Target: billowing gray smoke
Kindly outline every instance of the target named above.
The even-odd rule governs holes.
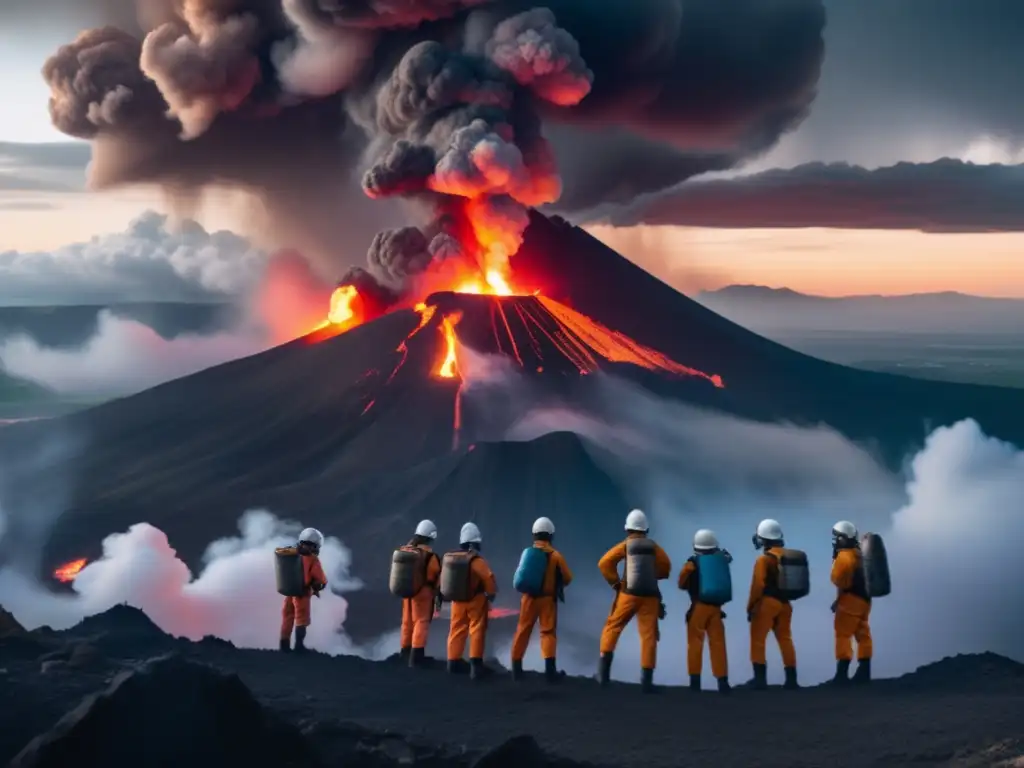
[[[223,185],[252,191],[262,205],[252,220],[277,242],[306,249],[324,273],[337,276],[357,239],[364,245],[395,214],[392,207],[368,199],[412,198],[423,225],[419,238],[404,228],[373,241],[368,268],[345,277],[360,280],[381,298],[397,295],[440,258],[476,258],[483,270],[501,273],[520,245],[529,207],[556,203],[563,191],[554,156],[572,170],[564,185],[566,205],[588,207],[620,197],[624,190],[653,191],[705,170],[725,168],[766,149],[804,117],[812,101],[823,54],[824,8],[819,0],[552,0],[540,6],[519,0],[138,0],[141,36],[110,27],[86,31],[46,62],[54,125],[69,134],[95,141],[91,181],[96,187],[156,181],[193,206],[206,186]],[[546,120],[562,122],[554,148],[540,133]],[[644,158],[624,167],[621,156]]]

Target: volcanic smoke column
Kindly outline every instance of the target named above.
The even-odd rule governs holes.
[[[590,91],[594,76],[583,60],[576,39],[558,25],[552,11],[538,7],[499,21],[481,42],[472,40],[473,18],[463,27],[461,48],[447,46],[436,40],[419,41],[407,50],[390,72],[379,74],[370,87],[348,99],[351,115],[371,134],[374,162],[363,178],[363,188],[370,197],[405,196],[426,202],[434,217],[426,232],[409,227],[380,235],[369,250],[370,271],[397,289],[405,280],[453,257],[468,260],[482,272],[491,291],[509,294],[509,260],[521,247],[530,207],[556,202],[562,187],[551,145],[542,135],[538,106],[544,102],[563,107],[577,105]]]

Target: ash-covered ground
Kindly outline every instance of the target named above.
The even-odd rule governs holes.
[[[839,691],[825,686],[789,692],[736,690],[728,697],[670,687],[646,696],[636,686],[617,684],[605,691],[587,679],[567,678],[551,687],[535,676],[514,685],[501,670],[483,682],[446,674],[441,667],[413,671],[394,661],[372,663],[353,657],[243,650],[211,637],[197,644],[167,636],[136,609],[118,606],[61,633],[44,628],[26,633],[6,614],[0,614],[0,759],[11,766],[222,766],[226,764],[329,766],[564,766],[844,766],[889,765],[1017,766],[1024,757],[1024,665],[992,654],[951,657],[894,680],[878,680],[868,688]]]

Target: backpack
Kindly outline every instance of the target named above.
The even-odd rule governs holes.
[[[732,600],[732,586],[730,565],[727,556],[721,552],[694,555],[691,559],[696,567],[698,586],[696,599],[702,603],[715,606],[723,606]]]
[[[425,587],[427,566],[432,553],[428,553],[417,547],[407,545],[394,550],[389,579],[389,589],[393,595],[405,599],[414,597]]]
[[[288,597],[302,597],[306,595],[305,576],[302,557],[295,547],[275,548],[275,571],[277,591],[280,595]]]
[[[794,601],[808,595],[810,591],[809,566],[806,554],[802,551],[793,549],[782,549],[778,554],[770,553],[777,561],[777,578],[775,588],[765,593],[784,601]]]
[[[520,593],[535,597],[542,595],[549,562],[552,554],[538,547],[529,547],[523,550],[519,564],[513,578],[513,587]]]
[[[479,555],[475,552],[459,550],[446,553],[442,559],[442,564],[440,580],[440,592],[444,600],[451,602],[467,602],[475,596],[471,593],[471,563]]]
[[[655,544],[651,539],[644,537],[628,538],[625,545],[626,552],[623,591],[627,594],[639,597],[661,597],[659,593],[655,555]]]
[[[886,549],[881,535],[869,532],[864,534],[861,540],[861,552],[860,565],[863,576],[865,592],[869,598],[883,597],[889,595],[891,591],[891,581]]]

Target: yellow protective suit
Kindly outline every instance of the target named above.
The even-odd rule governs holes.
[[[420,545],[416,547],[427,554],[426,576],[424,585],[418,594],[411,598],[402,599],[402,618],[400,640],[402,648],[425,649],[428,639],[430,624],[433,618],[436,592],[441,568],[439,560],[428,545]]]
[[[852,661],[853,657],[852,639],[856,639],[858,661],[871,660],[873,653],[873,642],[869,622],[871,603],[865,592],[861,569],[861,552],[855,548],[838,550],[834,560],[831,575],[831,581],[837,588],[839,593],[835,608],[834,628],[835,634],[835,653],[837,661]]]
[[[691,607],[687,614],[687,652],[688,674],[692,676],[702,674],[704,640],[707,635],[712,670],[714,677],[720,679],[728,677],[728,665],[722,607],[703,603],[697,600],[698,582],[696,564],[689,559],[684,565],[679,575],[678,587],[689,592],[691,599]]]
[[[290,640],[294,626],[307,627],[311,622],[311,601],[315,584],[318,591],[327,586],[327,580],[318,556],[311,554],[303,554],[302,559],[304,576],[305,594],[300,597],[285,597],[282,609],[282,619],[280,631],[280,636],[282,641]]]
[[[483,659],[485,649],[489,604],[488,595],[497,595],[497,588],[495,576],[486,561],[479,555],[472,560],[470,568],[470,593],[474,596],[467,602],[451,602],[451,619],[447,650],[449,662],[462,659],[465,650],[467,635],[470,642],[470,659]]]
[[[759,556],[755,562],[747,607],[747,612],[750,619],[750,657],[753,664],[766,665],[766,644],[768,632],[773,632],[779,647],[784,666],[791,668],[796,667],[796,655],[792,637],[792,605],[771,595],[778,578],[778,566],[776,557],[782,553],[782,548],[774,548]]]
[[[512,662],[521,662],[525,655],[535,623],[539,621],[541,654],[544,660],[556,658],[557,644],[557,592],[559,584],[563,587],[571,583],[573,576],[567,565],[563,556],[546,541],[535,541],[533,546],[550,554],[542,588],[543,594],[539,596],[522,595],[517,627],[512,644],[511,657]]]
[[[601,637],[600,650],[602,654],[614,652],[619,638],[626,625],[636,616],[641,648],[641,668],[653,670],[656,666],[659,634],[658,625],[661,599],[657,597],[639,597],[627,594],[621,590],[622,582],[618,573],[618,564],[626,559],[626,540],[611,548],[600,560],[598,566],[604,579],[617,591]],[[656,575],[659,580],[667,579],[671,572],[671,561],[662,548],[655,543]],[[630,532],[627,538],[644,537],[641,533]]]

